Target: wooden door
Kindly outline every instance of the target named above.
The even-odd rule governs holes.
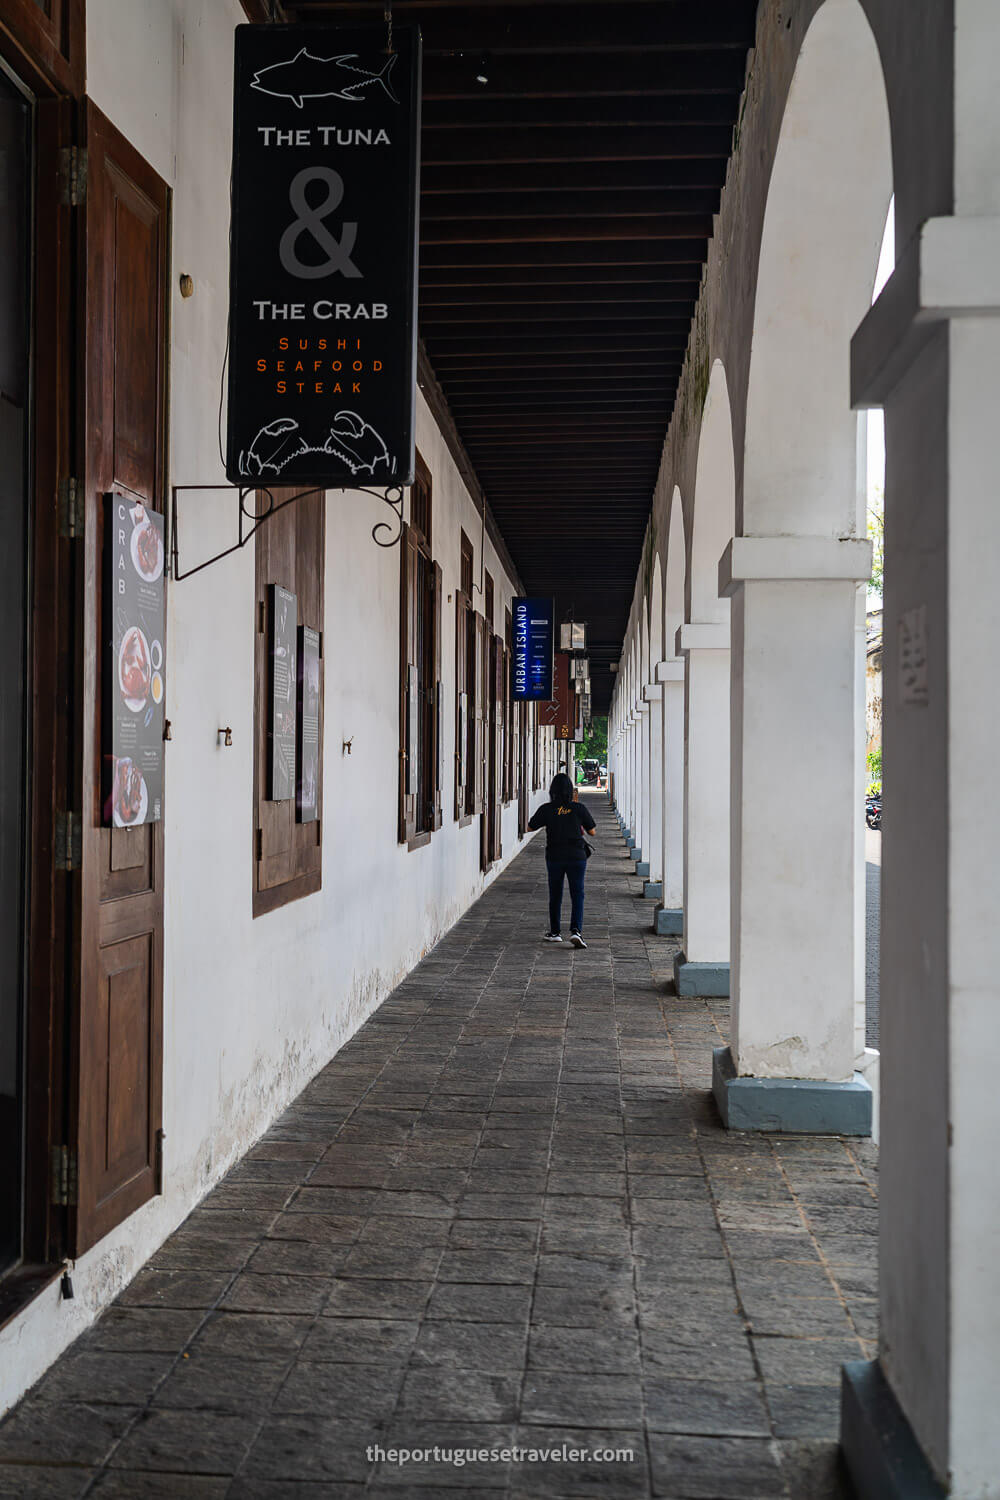
[[[87,1249],[160,1190],[163,943],[163,822],[113,830],[104,826],[101,793],[102,667],[105,659],[102,587],[105,495],[116,490],[162,512],[165,500],[165,395],[169,194],[167,186],[99,111],[87,103],[86,128],[89,163],[84,236],[82,303],[86,330],[83,404],[85,513],[80,630],[82,825],[79,929],[80,983],[74,1030],[76,1073],[71,1106],[76,1125],[77,1201],[70,1221],[74,1254]]]

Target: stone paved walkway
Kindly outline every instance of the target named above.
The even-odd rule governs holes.
[[[873,1148],[836,1139],[756,1138],[723,1132],[708,1091],[711,1049],[726,1033],[724,1003],[674,999],[667,986],[674,946],[648,934],[651,904],[642,900],[606,802],[593,798],[601,835],[588,877],[587,952],[544,944],[544,852],[536,839],[175,1234],[119,1300],[0,1427],[0,1496],[189,1500],[359,1500],[364,1496],[659,1497],[723,1500],[842,1496],[835,1449],[840,1362],[874,1352],[876,1219]],[[528,1454],[460,1465],[372,1458],[372,1448],[524,1448]],[[630,1450],[629,1458],[546,1463],[532,1453],[565,1445],[573,1450]]]

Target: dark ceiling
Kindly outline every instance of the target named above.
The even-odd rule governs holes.
[[[588,623],[594,712],[605,711],[624,634],[659,462],[728,156],[758,0],[479,0],[393,0],[394,22],[421,25],[424,42],[424,75],[419,319],[423,341],[479,480],[529,593],[556,595],[557,619],[572,611]],[[288,18],[348,26],[382,21],[385,0],[290,0]]]

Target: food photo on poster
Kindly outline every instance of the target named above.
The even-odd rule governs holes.
[[[105,646],[103,776],[103,823],[126,829],[159,820],[162,816],[165,671],[164,517],[148,507],[140,497],[115,491],[105,497]]]
[[[352,30],[277,24],[238,26],[235,53],[228,391],[227,477],[236,485],[275,482],[341,487],[410,484],[413,478],[416,371],[416,305],[421,43],[418,28],[396,27],[388,53],[385,27]]]

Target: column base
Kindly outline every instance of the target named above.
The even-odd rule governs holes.
[[[679,936],[683,934],[683,909],[668,909],[661,905],[655,909],[653,923],[653,931],[656,935]]]
[[[649,878],[650,872],[650,863],[646,861],[637,858],[635,862],[635,874],[645,880]]]
[[[738,1077],[730,1047],[713,1048],[713,1093],[725,1126],[729,1129],[870,1137],[872,1124],[872,1090],[861,1074],[855,1073],[852,1080],[843,1082],[789,1078]]]
[[[858,1500],[945,1500],[946,1491],[936,1479],[877,1361],[852,1361],[842,1367],[840,1444]]]
[[[641,847],[634,842],[630,840],[627,845],[628,851],[630,858],[637,862],[641,860],[642,856]]]
[[[730,969],[728,963],[689,962],[681,951],[675,957],[673,967],[675,987],[678,996],[691,997],[728,997],[730,992],[729,985]]]
[[[662,896],[662,881],[655,881],[647,879],[644,882],[642,895],[644,899],[649,899],[660,900]]]

